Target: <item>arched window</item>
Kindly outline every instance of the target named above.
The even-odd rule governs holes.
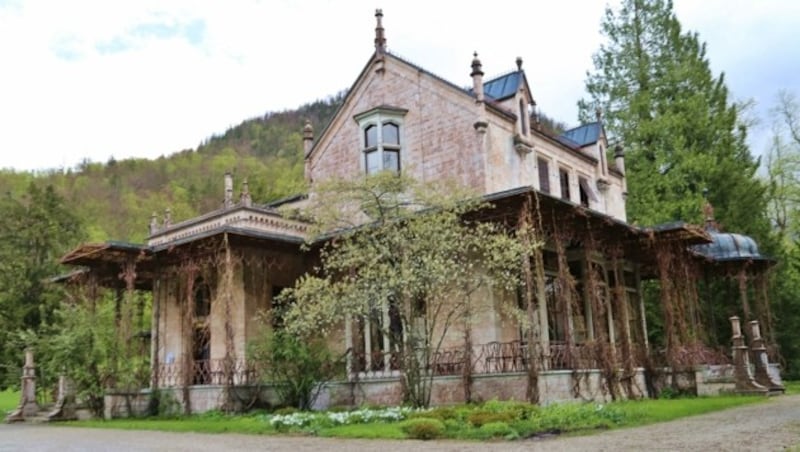
[[[380,107],[355,116],[363,132],[362,149],[364,157],[364,169],[367,174],[373,174],[383,171],[390,171],[394,173],[399,173],[401,168],[402,152],[401,139],[403,117],[407,111],[399,109]]]
[[[372,124],[366,128],[364,132],[365,138],[364,137],[365,145],[365,149],[376,148],[378,141],[377,131],[378,129],[376,125]]]

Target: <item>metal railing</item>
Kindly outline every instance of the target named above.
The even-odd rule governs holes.
[[[241,359],[237,360],[216,359],[212,360],[196,360],[191,363],[190,385],[224,385],[228,383],[235,385],[245,385],[257,383],[259,377],[255,367]],[[159,386],[164,387],[172,387],[184,385],[184,369],[182,363],[160,363],[157,370],[158,374]]]

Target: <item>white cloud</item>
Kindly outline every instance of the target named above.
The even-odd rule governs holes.
[[[5,67],[0,82],[0,126],[3,130],[0,166],[24,169],[71,166],[86,157],[96,161],[133,156],[152,157],[196,146],[201,140],[243,120],[269,111],[295,107],[349,87],[372,51],[374,2],[295,1],[160,1],[110,2],[96,1],[44,2],[35,0],[12,4],[0,3],[0,59]],[[487,76],[514,68],[514,58],[521,56],[537,101],[545,112],[567,122],[576,122],[575,102],[583,95],[583,80],[600,41],[598,31],[605,1],[520,2],[507,0],[450,3],[413,0],[382,2],[389,48],[458,85],[468,85],[472,51],[479,51]],[[798,5],[782,2],[762,2],[757,9],[746,3],[680,1],[675,8],[686,28],[698,29],[709,45],[709,55],[716,70],[725,69],[736,97],[766,97],[780,86],[754,88],[752,83],[787,65],[778,63],[799,60],[791,47],[783,45],[797,25]]]

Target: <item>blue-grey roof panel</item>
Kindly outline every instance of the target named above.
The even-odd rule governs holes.
[[[484,93],[486,96],[496,100],[501,100],[513,96],[516,92],[521,82],[522,72],[520,71],[515,71],[484,83]]]
[[[693,251],[715,261],[736,260],[767,260],[767,258],[760,254],[756,243],[751,237],[739,234],[731,233],[723,233],[715,231],[709,231],[713,241],[708,244],[695,245],[691,247]]]
[[[599,140],[601,130],[601,126],[599,122],[592,122],[594,123],[585,124],[569,130],[563,133],[561,137],[566,138],[571,141],[578,144],[579,148],[590,144],[595,143]]]

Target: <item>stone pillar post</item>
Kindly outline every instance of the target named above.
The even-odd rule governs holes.
[[[748,359],[748,350],[741,329],[740,319],[737,315],[730,317],[732,328],[732,352],[734,364],[735,388],[736,392],[757,393],[767,393],[767,388],[755,382],[750,371]]]
[[[74,395],[72,393],[72,387],[67,377],[63,374],[59,375],[58,390],[58,395],[56,404],[51,412],[47,414],[47,418],[49,421],[60,420],[70,420],[76,418],[75,413]]]
[[[347,316],[345,320],[345,338],[347,354],[346,355],[346,378],[349,380],[353,378],[353,356],[354,346],[353,342],[352,319],[350,316]]]
[[[757,320],[750,321],[752,334],[751,348],[753,356],[755,371],[755,381],[761,385],[767,388],[771,391],[780,392],[784,392],[784,387],[773,380],[768,373],[768,357],[764,341],[761,335],[759,321]]]
[[[9,423],[23,421],[27,418],[36,416],[39,410],[39,407],[36,401],[36,383],[35,368],[33,350],[29,348],[25,350],[25,360],[21,380],[21,394],[20,403],[16,409],[11,414],[6,417],[5,421]]]

